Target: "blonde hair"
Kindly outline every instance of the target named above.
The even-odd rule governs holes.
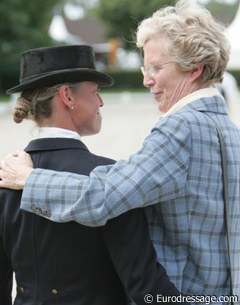
[[[33,90],[29,90],[22,92],[20,97],[18,98],[15,106],[13,112],[13,120],[17,123],[21,123],[25,119],[31,119],[40,124],[41,120],[50,117],[52,113],[52,99],[57,93],[61,86],[67,85],[73,89],[80,85],[77,83],[65,83],[63,84],[59,84],[51,87],[39,88]]]
[[[158,36],[166,36],[170,41],[169,52],[178,69],[182,71],[190,71],[196,68],[198,63],[204,64],[204,69],[200,79],[200,83],[205,83],[212,84],[222,82],[223,78],[223,74],[229,60],[230,44],[225,34],[225,27],[213,19],[209,11],[190,0],[179,0],[174,7],[168,6],[157,11],[150,17],[144,20],[139,24],[136,35],[137,39],[137,46],[142,49],[147,41]]]

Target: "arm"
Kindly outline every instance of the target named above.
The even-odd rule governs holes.
[[[147,222],[144,211],[141,209],[135,209],[116,218],[110,221],[102,228],[106,244],[112,260],[120,278],[128,294],[137,305],[146,305],[148,302],[152,304],[160,304],[159,299],[163,296],[180,296],[180,293],[168,277],[165,270],[161,264],[157,263],[156,254],[151,242]],[[179,304],[185,304],[182,297],[182,302],[177,303]],[[177,304],[173,301],[167,303],[170,304]]]
[[[180,119],[169,118],[162,120],[166,123],[159,123],[159,128],[155,128],[145,141],[141,150],[137,153],[133,155],[126,161],[118,161],[114,165],[98,167],[91,172],[90,177],[64,173],[60,173],[38,169],[34,170],[29,177],[23,191],[22,202],[21,207],[28,211],[37,213],[41,216],[47,217],[54,221],[60,222],[64,222],[73,220],[88,226],[97,226],[104,225],[107,220],[115,217],[131,209],[142,207],[158,203],[161,197],[161,201],[169,200],[183,195],[185,191],[190,150],[190,132],[188,126]],[[35,206],[31,206],[34,201]]]
[[[1,237],[0,238],[0,304],[9,305],[13,304],[12,303],[12,299],[11,295],[12,291],[12,283],[13,273],[11,265],[5,253],[3,246],[3,241]]]

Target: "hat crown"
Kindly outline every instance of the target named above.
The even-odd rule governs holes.
[[[101,86],[111,86],[113,83],[113,79],[108,75],[95,69],[95,55],[92,47],[88,45],[71,45],[69,46],[63,46],[39,48],[26,51],[21,54],[20,61],[20,70],[19,85],[13,87],[7,90],[7,94],[29,90],[40,87],[47,87],[68,82],[75,82],[92,81],[97,83]]]
[[[70,70],[74,70],[79,68],[84,69],[91,69],[95,70],[95,59],[94,55],[93,48],[89,46],[80,46],[72,46],[50,47],[45,48],[33,49],[25,52],[21,55],[20,78],[20,83],[27,78],[36,77],[45,73],[51,73],[57,71]]]

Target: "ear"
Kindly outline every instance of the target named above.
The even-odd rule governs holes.
[[[72,108],[74,105],[74,101],[73,97],[72,92],[69,87],[70,86],[61,86],[58,93],[61,100],[64,105],[68,108],[72,109]]]
[[[200,63],[197,64],[197,65],[191,73],[191,78],[190,78],[192,82],[197,81],[200,77],[202,74],[204,68],[204,64]]]

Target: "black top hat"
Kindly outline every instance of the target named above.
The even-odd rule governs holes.
[[[113,83],[113,79],[107,74],[97,71],[95,67],[95,58],[92,46],[82,45],[73,45],[69,46],[64,46],[40,48],[29,50],[22,53],[20,59],[20,74],[19,85],[16,86],[7,90],[7,94],[20,92],[38,87],[47,87],[66,82],[70,82],[93,81],[97,83],[101,86],[111,86]]]

